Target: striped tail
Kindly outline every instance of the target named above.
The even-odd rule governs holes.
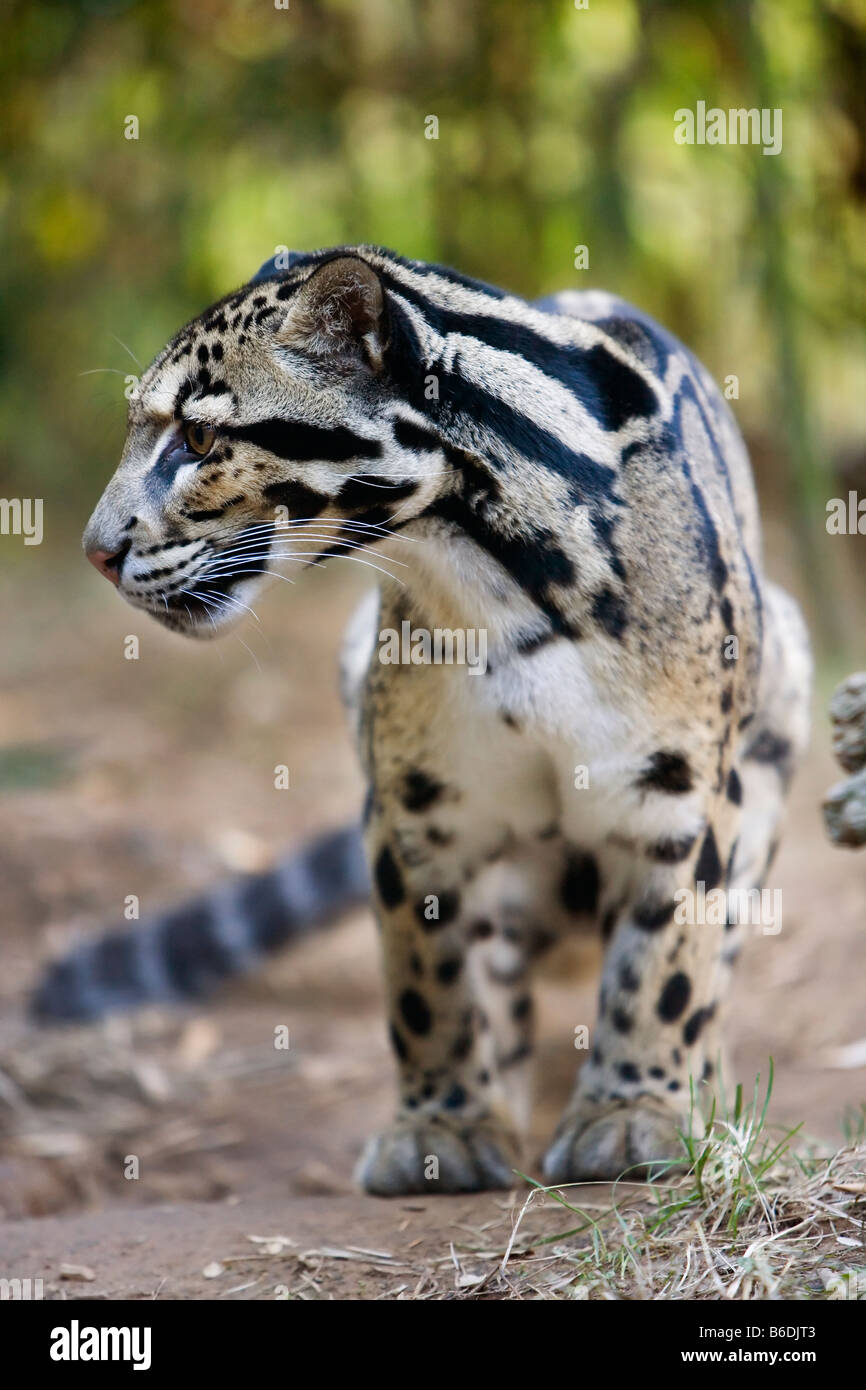
[[[143,922],[137,929],[116,929],[83,944],[49,966],[30,1001],[34,1018],[51,1023],[84,1022],[153,1002],[180,1002],[207,996],[224,980],[253,970],[263,958],[369,900],[369,883],[359,827],[354,826],[324,835],[265,873],[248,875],[223,884],[189,902]]]

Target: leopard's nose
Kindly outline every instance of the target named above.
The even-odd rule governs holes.
[[[123,560],[128,552],[129,548],[128,543],[114,554],[100,549],[87,551],[87,558],[95,568],[115,586],[119,586],[120,578],[120,570]]]

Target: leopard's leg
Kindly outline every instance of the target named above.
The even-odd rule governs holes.
[[[523,1135],[528,1130],[531,1116],[534,1074],[535,1010],[532,988],[533,964],[573,922],[565,917],[557,891],[563,878],[561,841],[548,830],[532,843],[514,847],[479,880],[478,915],[472,920],[470,966],[477,998],[481,1048],[485,1068],[500,1086],[509,1110]]]
[[[684,1159],[681,1130],[695,1124],[692,1097],[705,1075],[707,1026],[721,1008],[725,938],[724,882],[726,860],[737,833],[739,808],[716,791],[691,792],[687,812],[675,833],[633,848],[628,863],[622,852],[599,853],[603,880],[614,888],[618,901],[606,912],[607,945],[592,1049],[544,1162],[545,1177],[554,1182],[646,1176],[651,1166]],[[676,787],[682,769],[672,755],[653,764],[660,782]],[[702,883],[710,905],[706,911],[696,883]]]
[[[633,784],[644,789],[644,805],[639,809],[622,793],[623,824],[636,829],[627,855],[608,855],[602,873],[624,890],[622,907],[610,921],[594,1047],[545,1162],[545,1174],[553,1181],[642,1175],[654,1162],[683,1158],[682,1130],[701,1124],[695,1106],[721,1055],[720,1021],[739,938],[747,928],[732,919],[730,889],[761,887],[772,859],[788,781],[807,742],[810,675],[808,645],[796,605],[783,593],[768,585],[765,595],[763,677],[755,712],[718,730],[717,745],[696,743],[689,758],[662,746]],[[648,836],[652,822],[669,828],[654,841]],[[762,929],[775,931],[777,923],[769,920]]]
[[[370,1142],[359,1166],[358,1178],[367,1191],[383,1195],[410,1192],[458,1192],[510,1186],[519,1150],[518,1118],[511,1112],[494,1066],[492,1018],[481,1005],[469,959],[472,941],[497,932],[495,924],[479,913],[465,884],[459,856],[439,852],[415,866],[399,850],[399,838],[378,825],[372,861],[384,953],[390,1037],[398,1068],[399,1104],[393,1126]]]
[[[407,753],[380,740],[371,815],[367,832],[376,912],[381,928],[390,1037],[397,1062],[399,1095],[395,1122],[369,1143],[358,1168],[358,1179],[369,1192],[380,1194],[452,1192],[511,1186],[520,1153],[519,1133],[525,1110],[525,1087],[513,1084],[528,1077],[532,1010],[526,965],[528,937],[511,912],[507,894],[490,891],[489,874],[517,837],[504,818],[516,806],[539,826],[549,823],[551,792],[520,781],[519,761],[505,724],[491,732],[474,724],[472,706],[449,705],[433,694],[429,719],[417,719],[417,700],[411,699],[414,734]],[[396,696],[388,689],[389,732],[394,730]],[[441,676],[428,668],[425,692]],[[409,684],[413,673],[390,677]],[[503,748],[489,741],[502,736]]]

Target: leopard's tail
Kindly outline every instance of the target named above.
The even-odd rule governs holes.
[[[127,929],[117,928],[82,944],[48,966],[31,999],[32,1015],[50,1023],[87,1022],[114,1011],[131,1009],[152,1002],[179,1002],[208,995],[224,980],[253,970],[263,957],[338,919],[343,913],[367,901],[370,887],[358,826],[329,832],[266,872],[244,876],[218,885],[212,891]]]

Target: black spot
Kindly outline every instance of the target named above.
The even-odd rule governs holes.
[[[548,629],[537,632],[523,635],[516,640],[515,650],[518,655],[525,656],[530,655],[556,639],[557,634]]]
[[[655,931],[660,929],[668,923],[674,915],[677,904],[673,900],[666,903],[660,903],[648,901],[639,905],[634,909],[633,918],[634,925],[646,931]]]
[[[715,837],[711,825],[707,830],[699,855],[695,870],[695,883],[704,882],[707,893],[719,885],[723,876],[723,867],[721,862]]]
[[[691,492],[701,532],[701,546],[709,574],[717,592],[721,592],[728,578],[728,568],[720,552],[718,533],[709,511],[704,495],[696,483],[691,481]]]
[[[734,614],[732,605],[730,599],[725,595],[720,602],[720,612],[727,634],[734,635]]]
[[[394,426],[394,436],[397,443],[406,448],[421,450],[428,452],[441,449],[442,443],[439,437],[433,430],[420,426],[413,422],[403,419],[398,419]]]
[[[440,847],[444,847],[453,843],[454,835],[452,832],[444,831],[435,826],[430,826],[426,831],[426,837],[429,843]]]
[[[619,912],[618,908],[611,908],[606,911],[603,917],[601,925],[601,935],[603,940],[606,941],[611,937],[618,918]]]
[[[462,967],[462,961],[459,957],[441,962],[437,967],[436,974],[438,981],[445,985],[450,985],[457,979]]]
[[[217,519],[223,515],[229,504],[215,509],[194,511],[187,511],[185,514],[188,519],[197,522],[207,521]]]
[[[715,1004],[695,1010],[684,1026],[683,1033],[684,1042],[689,1046],[693,1045],[705,1025],[713,1016],[715,1012]]]
[[[500,1069],[505,1070],[522,1062],[528,1059],[532,1054],[533,1049],[530,1043],[524,1042],[515,1047],[510,1053],[497,1057],[497,1063]]]
[[[681,1085],[680,1081],[676,1079],[672,1079],[668,1084],[667,1089],[672,1092],[679,1090]]]
[[[776,767],[785,782],[791,774],[792,748],[790,741],[765,729],[760,732],[750,744],[745,754],[747,759]]]
[[[412,1033],[421,1036],[429,1034],[432,1027],[432,1015],[428,1005],[420,993],[412,988],[402,991],[399,1001],[399,1008],[404,1021]]]
[[[465,1105],[467,1098],[467,1094],[464,1088],[458,1083],[454,1083],[447,1094],[444,1098],[442,1103],[444,1108],[452,1110],[460,1108]]]
[[[625,1061],[618,1064],[617,1071],[623,1081],[630,1082],[636,1082],[640,1081],[640,1073],[638,1068],[633,1062]]]
[[[408,1055],[408,1050],[405,1041],[396,1026],[392,1023],[389,1030],[391,1045],[399,1060],[406,1062]]]
[[[566,869],[560,888],[561,899],[567,911],[573,914],[592,914],[596,911],[600,886],[600,876],[594,855],[571,851],[568,856]]]
[[[688,761],[682,753],[660,750],[652,755],[647,765],[638,778],[635,785],[641,789],[658,791],[677,795],[689,792],[693,785],[692,773]]]
[[[659,863],[674,864],[682,862],[688,858],[693,849],[697,836],[693,834],[685,834],[663,838],[647,848],[647,856]]]
[[[710,1060],[706,1060],[703,1067],[702,1080],[705,1082],[709,1081],[712,1077],[714,1073],[714,1065]]]
[[[735,768],[731,768],[727,781],[727,797],[734,805],[742,805],[742,782]]]
[[[649,1075],[655,1079],[663,1079],[666,1074],[664,1068],[657,1066],[651,1066],[649,1069]]]
[[[532,1015],[532,1000],[530,995],[523,995],[514,1000],[511,1009],[512,1018],[519,1023],[526,1020]]]
[[[492,923],[486,919],[478,919],[472,925],[470,931],[470,935],[473,940],[486,940],[493,936],[494,930]]]
[[[417,953],[413,953],[410,959],[410,967],[415,975],[419,977],[422,977],[424,973],[424,965]]]
[[[458,1061],[465,1060],[469,1055],[472,1049],[473,1041],[472,1035],[468,1032],[463,1032],[456,1040],[451,1050],[451,1055],[454,1060]]]
[[[691,983],[687,975],[683,972],[677,972],[669,978],[664,986],[657,1004],[657,1013],[664,1022],[674,1022],[681,1016],[687,1007],[691,996]]]
[[[629,1033],[633,1026],[633,1018],[623,1009],[618,1007],[613,1010],[611,1019],[613,1026],[617,1032],[624,1034]]]
[[[369,508],[371,503],[380,503],[384,500],[388,502],[389,506],[412,495],[417,490],[418,484],[410,480],[398,483],[385,477],[374,475],[363,475],[350,479],[341,486],[338,499],[341,505],[347,509]]]
[[[402,876],[390,848],[386,844],[381,851],[376,861],[374,869],[375,882],[382,902],[387,908],[392,909],[400,905],[405,899],[405,890]]]
[[[622,989],[628,992],[634,992],[640,988],[640,979],[629,962],[626,961],[621,964],[619,971],[619,984]]]
[[[733,700],[733,689],[729,686],[724,689],[720,701],[720,709],[723,714],[728,714],[732,708]]]
[[[585,353],[585,363],[589,371],[589,378],[598,395],[588,406],[607,429],[617,431],[632,417],[649,417],[655,412],[657,401],[652,389],[643,376],[617,357],[601,344],[596,344]]]
[[[425,810],[437,801],[444,790],[443,785],[421,770],[410,770],[404,778],[403,805],[409,811],[415,813]]]
[[[592,616],[612,638],[620,640],[628,624],[628,616],[626,604],[623,596],[614,592],[610,587],[606,587],[594,596],[592,607]]]
[[[269,485],[264,489],[263,498],[269,505],[286,507],[290,519],[307,518],[314,518],[332,501],[330,497],[296,481],[287,481]]]

